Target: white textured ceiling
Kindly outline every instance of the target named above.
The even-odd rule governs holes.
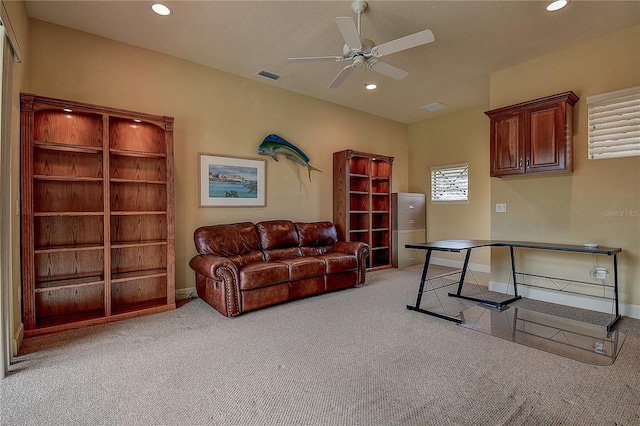
[[[346,62],[290,63],[287,57],[341,55],[344,42],[335,22],[337,16],[355,16],[348,1],[163,1],[174,11],[170,17],[160,17],[150,10],[151,1],[27,1],[27,10],[31,17],[171,55],[289,90],[405,123],[410,123],[489,102],[489,73],[512,65],[640,23],[640,1],[573,1],[563,10],[553,13],[545,11],[546,2],[536,1],[370,1],[368,10],[362,15],[362,36],[379,44],[429,28],[436,35],[433,43],[386,56],[382,59],[409,72],[405,79],[397,81],[367,70],[367,79],[376,81],[380,87],[371,93],[363,88],[365,67],[357,68],[340,88],[326,88]],[[450,107],[440,112],[426,112],[419,107],[440,101]],[[260,69],[282,75],[275,83],[255,75]]]

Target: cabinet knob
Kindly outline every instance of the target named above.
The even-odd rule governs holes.
[[[415,207],[413,205],[409,205],[409,209],[414,209]]]

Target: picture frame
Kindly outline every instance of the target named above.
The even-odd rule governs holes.
[[[239,157],[222,156],[211,154],[199,153],[199,207],[266,207],[266,161],[262,159],[255,159]]]

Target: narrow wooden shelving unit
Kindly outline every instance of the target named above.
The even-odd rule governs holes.
[[[23,320],[27,337],[175,309],[175,264],[173,169],[173,118],[158,116],[27,94],[21,94],[22,179],[22,250]]]
[[[370,244],[371,254],[367,261],[367,269],[379,269],[391,267],[391,248],[392,244],[391,225],[391,181],[393,157],[386,156],[348,150],[334,153],[333,219],[341,239],[348,241],[358,241]]]

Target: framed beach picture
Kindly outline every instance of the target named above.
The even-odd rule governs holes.
[[[259,160],[244,158],[220,156],[200,153],[199,158],[199,177],[200,207],[233,207],[266,206],[266,175],[265,170],[266,164],[265,160]]]

